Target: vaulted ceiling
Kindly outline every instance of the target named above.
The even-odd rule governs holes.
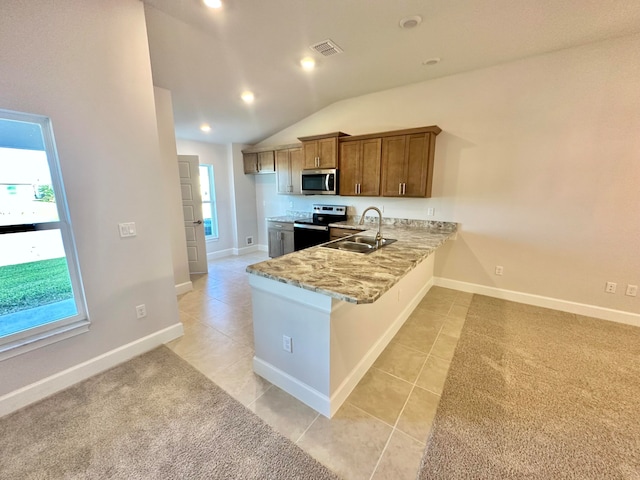
[[[172,92],[177,137],[216,143],[255,143],[336,101],[373,92],[485,67],[591,42],[640,32],[640,1],[634,0],[243,0],[224,0],[221,9],[210,9],[199,0],[144,0],[154,84]],[[310,49],[312,45],[328,39],[336,43],[344,52],[326,57]],[[316,69],[310,72],[302,70],[298,61],[307,55],[316,59]],[[412,28],[400,28],[400,19],[419,15],[422,22]],[[255,101],[249,106],[239,98],[245,89],[255,93]],[[202,133],[199,128],[204,122],[211,126],[210,133]],[[425,65],[426,61],[436,57],[441,61],[434,65]]]

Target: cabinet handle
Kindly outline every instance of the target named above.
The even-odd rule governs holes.
[[[406,195],[406,183],[403,183],[403,195]]]
[[[358,183],[357,186],[358,184],[358,194],[361,194],[361,184]]]
[[[402,183],[399,183],[399,195],[402,195]]]

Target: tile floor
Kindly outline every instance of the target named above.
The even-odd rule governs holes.
[[[253,341],[250,288],[245,270],[247,265],[267,259],[266,254],[261,252],[247,255],[216,260],[209,263],[209,274],[192,277],[194,290],[179,297],[180,316],[185,328],[185,336],[167,344],[171,349],[319,461],[347,480],[415,479],[416,475],[447,372],[472,295],[438,287],[432,288],[334,417],[328,419],[255,374],[252,369]]]

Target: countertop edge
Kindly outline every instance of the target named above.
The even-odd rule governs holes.
[[[425,248],[415,248],[416,251],[423,251],[411,263],[407,268],[392,281],[381,287],[373,290],[372,295],[354,296],[330,290],[294,279],[289,279],[282,276],[255,269],[250,264],[246,269],[247,273],[276,281],[321,294],[350,303],[357,304],[366,304],[373,303],[388,291],[410,272],[426,259],[445,243],[457,234],[457,225],[450,222],[443,222],[456,226],[450,231],[442,231],[437,233],[448,235],[443,237],[439,241]],[[349,225],[354,231],[361,230],[363,226],[359,226]],[[337,223],[332,225],[344,227],[344,224]],[[363,225],[366,227],[371,227],[371,225]],[[322,247],[310,247],[313,248],[324,248]]]

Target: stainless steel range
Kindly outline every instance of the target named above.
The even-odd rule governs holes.
[[[294,247],[296,251],[300,250],[324,243],[330,240],[329,224],[347,220],[346,210],[346,206],[314,204],[312,217],[307,219],[299,219],[294,224]]]

